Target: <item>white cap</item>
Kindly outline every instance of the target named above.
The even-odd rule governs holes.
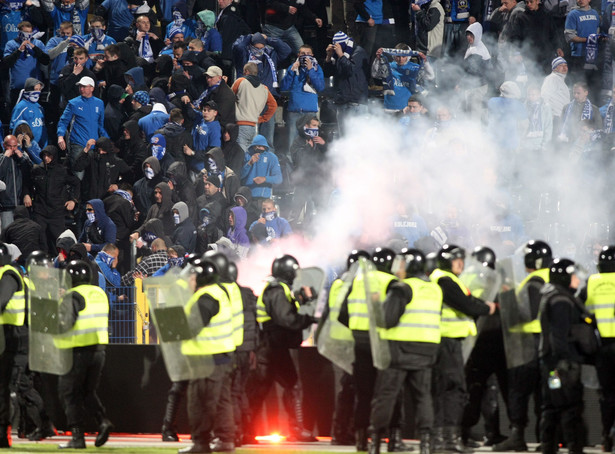
[[[82,77],[77,83],[77,85],[88,86],[95,87],[95,83],[93,79],[90,77],[84,76],[86,77]]]

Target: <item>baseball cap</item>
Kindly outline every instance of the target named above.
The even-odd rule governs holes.
[[[77,85],[88,86],[95,87],[95,83],[93,79],[91,77],[85,76],[86,77],[82,77],[77,83]]]
[[[205,73],[207,76],[212,77],[222,76],[224,74],[223,73],[220,67],[216,66],[210,66]]]

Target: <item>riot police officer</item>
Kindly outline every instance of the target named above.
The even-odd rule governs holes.
[[[467,395],[461,342],[468,336],[477,334],[476,326],[472,318],[493,313],[496,308],[495,303],[481,300],[473,296],[458,277],[464,269],[465,250],[459,246],[445,244],[438,252],[437,267],[429,277],[441,287],[443,296],[441,327],[441,341],[435,366],[433,370],[432,391],[434,402],[434,451],[444,450],[455,452],[471,452],[471,450],[463,445],[460,434],[460,429],[464,408],[467,402]]]
[[[213,356],[214,370],[209,377],[189,380],[187,393],[189,421],[193,445],[179,450],[179,453],[211,453],[212,432],[217,425],[224,428],[234,438],[234,418],[226,412],[219,414],[217,410],[224,383],[229,380],[232,367],[232,354],[235,349],[233,334],[232,308],[226,291],[219,283],[219,270],[213,261],[203,258],[192,259],[187,268],[190,273],[190,284],[195,291],[185,307],[187,318],[194,320],[201,320],[200,329],[194,338],[182,341],[181,352],[187,356]]]
[[[264,399],[274,381],[278,382],[283,388],[283,401],[290,420],[290,440],[295,441],[312,442],[318,440],[303,426],[303,413],[301,399],[301,388],[297,370],[289,350],[298,348],[303,340],[301,331],[317,321],[312,315],[299,313],[300,305],[309,302],[314,296],[308,288],[303,288],[295,295],[291,290],[299,265],[296,259],[290,255],[284,255],[275,259],[272,264],[272,275],[257,301],[257,321],[261,327],[261,341],[257,351],[258,368],[253,378],[253,383],[249,386],[252,391],[251,404],[254,415],[259,413]]]
[[[591,275],[588,280],[587,286],[581,293],[581,299],[585,301],[585,306],[590,313],[594,314],[602,341],[602,345],[597,355],[595,364],[599,382],[601,387],[600,402],[603,430],[603,451],[608,452],[613,451],[615,434],[615,390],[612,385],[615,381],[615,251],[615,246],[604,246],[599,254],[597,266],[599,273]]]
[[[549,269],[549,283],[545,284],[541,290],[541,311],[539,317],[542,330],[540,347],[541,373],[541,381],[543,396],[543,402],[541,420],[541,446],[543,454],[555,454],[559,450],[556,435],[559,424],[567,443],[570,454],[579,454],[583,453],[584,432],[582,415],[583,405],[583,385],[581,381],[581,367],[584,360],[584,353],[579,349],[574,328],[584,323],[585,315],[583,305],[574,294],[580,282],[577,276],[574,262],[567,259],[554,259]]]
[[[442,291],[438,285],[429,281],[424,270],[426,257],[417,248],[403,251],[406,261],[406,276],[404,280],[405,286],[395,286],[396,290],[389,291],[384,302],[385,326],[380,331],[382,339],[387,339],[391,354],[391,364],[389,368],[378,371],[371,411],[370,430],[372,441],[369,452],[375,454],[380,452],[380,439],[385,429],[390,425],[396,401],[405,384],[411,391],[420,437],[420,454],[431,454],[430,432],[433,422],[433,407],[431,395],[431,373],[436,357],[440,340],[440,316],[442,304]]]
[[[27,340],[27,330],[25,326],[25,285],[20,273],[11,263],[12,259],[8,248],[4,243],[0,243],[0,321],[3,331],[0,335],[4,338],[4,349],[0,353],[0,448],[10,448],[10,385],[11,375],[16,355],[21,349],[21,345]]]
[[[520,366],[509,369],[508,374],[509,391],[508,406],[511,429],[509,438],[493,447],[494,451],[527,451],[527,445],[525,441],[524,432],[528,422],[528,413],[529,399],[533,394],[534,400],[534,412],[539,420],[541,404],[540,375],[540,370],[538,358],[538,347],[541,329],[539,311],[541,297],[540,292],[545,283],[549,282],[549,269],[552,259],[552,252],[550,247],[546,242],[539,240],[531,240],[524,247],[524,264],[528,274],[515,291],[520,305],[520,312],[527,312],[525,317],[528,321],[515,328],[521,332],[533,335],[536,353],[533,360]]]
[[[66,270],[71,279],[72,288],[62,299],[59,314],[60,334],[53,340],[58,349],[72,349],[73,361],[71,371],[59,378],[59,393],[64,405],[68,425],[72,432],[72,438],[67,444],[58,446],[63,448],[86,449],[82,425],[85,418],[86,405],[93,405],[90,409],[100,427],[95,442],[97,448],[106,443],[113,425],[107,418],[105,409],[97,394],[97,390],[105,360],[105,347],[108,342],[108,322],[109,304],[107,294],[99,287],[92,284],[92,269],[86,261],[74,260],[68,263]]]

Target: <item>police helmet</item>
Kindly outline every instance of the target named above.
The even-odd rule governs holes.
[[[0,266],[4,266],[10,264],[12,260],[10,252],[6,244],[0,242]]]
[[[391,274],[392,267],[396,254],[392,249],[387,248],[383,248],[377,247],[372,255],[372,260],[376,267],[379,271]]]
[[[233,261],[229,261],[228,268],[228,276],[230,280],[230,282],[236,282],[238,278],[238,269],[236,263]]]
[[[275,259],[272,264],[272,276],[277,279],[291,286],[296,276],[297,270],[299,268],[299,264],[297,260],[291,255],[286,254]]]
[[[207,252],[202,257],[215,263],[218,270],[218,272],[221,282],[231,282],[228,274],[229,260],[223,253],[211,250]]]
[[[92,269],[86,261],[82,260],[72,260],[66,265],[66,270],[71,279],[71,283],[72,287],[76,287],[82,285],[86,285],[91,284],[93,274]]]
[[[495,270],[496,257],[495,253],[491,248],[484,246],[478,246],[472,251],[471,256],[477,260],[482,263],[483,266],[488,267]]]
[[[45,252],[40,250],[35,251],[31,252],[26,260],[26,268],[29,273],[32,266],[39,266],[49,268],[53,266],[53,260],[50,255]]]
[[[371,258],[368,252],[364,250],[357,250],[355,249],[348,255],[346,265],[347,263],[347,269],[351,269],[349,268],[362,257],[368,260],[372,259]]]
[[[572,276],[576,273],[577,269],[575,263],[571,260],[564,258],[557,258],[552,261],[550,266],[549,275],[550,282],[554,284],[558,284],[566,288],[570,287],[571,281]]]
[[[425,273],[429,276],[436,269],[438,265],[437,266],[438,253],[436,252],[431,252],[426,255],[425,260]]]
[[[444,244],[437,254],[437,267],[445,271],[452,271],[452,261],[456,259],[465,259],[465,250],[459,246],[451,244]]]
[[[192,264],[193,262],[194,261],[201,258],[202,256],[203,255],[194,252],[192,253],[190,253],[185,259],[183,263],[182,268],[185,268]]]
[[[426,260],[425,256],[422,251],[416,249],[410,248],[412,249],[402,249],[401,254],[405,257],[406,265],[406,273],[408,277],[417,276],[425,276],[425,268]]]
[[[604,246],[599,254],[597,268],[600,273],[610,273],[615,272],[615,246]]]
[[[190,264],[190,271],[196,275],[196,282],[197,288],[199,288],[216,283],[219,279],[219,272],[216,263],[213,261],[204,257],[200,257],[194,259]]]
[[[546,242],[539,240],[531,240],[526,245],[524,249],[525,256],[524,257],[524,263],[526,268],[531,269],[540,269],[549,267],[552,260],[552,252],[550,247]]]

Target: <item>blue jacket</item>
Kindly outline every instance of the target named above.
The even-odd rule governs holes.
[[[146,142],[149,143],[150,139],[154,135],[155,131],[161,128],[165,124],[169,121],[169,115],[162,111],[156,110],[152,110],[151,113],[138,120],[138,124],[139,128],[143,131],[146,138]]]
[[[92,244],[90,252],[94,254],[99,252],[106,243],[116,243],[117,239],[117,228],[113,221],[109,217],[106,213],[102,200],[98,199],[92,199],[87,201],[94,209],[95,219],[94,223],[88,219],[85,223],[77,242]],[[92,237],[90,229],[96,229],[98,234],[103,241],[96,243],[97,239]]]
[[[211,27],[205,34],[202,39],[204,46],[204,51],[213,52],[222,52],[223,43],[221,33],[216,29]]]
[[[18,35],[18,30],[17,26],[24,18],[22,10],[11,10],[3,8],[0,14],[0,49],[4,50],[8,42],[15,39]]]
[[[233,44],[232,50],[233,52],[233,63],[238,74],[243,74],[243,67],[249,60],[249,48],[251,44],[252,35],[248,34],[239,37]],[[291,48],[283,41],[276,38],[272,38],[268,37],[266,41],[265,52],[271,59],[276,71],[279,62],[285,59],[291,52]],[[279,96],[278,88],[273,86],[274,82],[274,76],[268,59],[264,55],[258,58],[261,63],[258,64],[258,75],[261,82],[265,85],[274,96]]]
[[[591,34],[597,33],[600,25],[600,19],[598,14],[593,8],[586,11],[576,8],[571,10],[566,18],[565,25],[565,30],[576,30],[578,37],[586,38]],[[577,57],[585,57],[585,51],[586,43],[574,43],[570,42],[571,55]]]
[[[20,147],[26,151],[29,157],[33,164],[39,164],[43,161],[40,156],[41,148],[36,140],[32,140],[29,147]],[[20,120],[15,123],[15,125],[12,130],[12,134],[17,136],[16,132],[16,128],[21,124],[28,123],[24,120]]]
[[[10,130],[14,131],[19,122],[25,121],[29,126],[31,130],[35,140],[41,148],[44,148],[47,144],[48,139],[43,108],[40,104],[29,101],[25,99],[21,99],[13,109],[9,126]]]
[[[111,307],[117,302],[118,292],[112,289],[121,287],[121,274],[116,269],[111,267],[100,258],[100,254],[96,255],[95,262],[99,269],[99,284],[107,294],[109,298],[109,302]]]
[[[267,220],[265,224],[266,229],[267,233],[267,240],[271,239],[282,238],[286,236],[292,235],[292,229],[290,225],[286,219],[277,217],[271,221]],[[250,226],[250,231],[259,223],[258,220],[253,222]]]
[[[400,66],[395,62],[389,63],[390,73],[389,77],[385,81],[388,86],[388,91],[385,87],[384,102],[385,109],[396,110],[403,110],[407,105],[408,100],[416,91],[417,77],[419,73],[421,66],[415,62],[408,61],[405,65]],[[392,89],[394,94],[386,93]]]
[[[70,22],[74,24],[73,17],[73,11],[64,11],[57,7],[52,3],[53,10],[48,11],[53,21],[53,30],[59,30],[61,22]],[[85,30],[87,22],[87,18],[89,6],[89,2],[82,2],[76,1],[74,8],[77,12],[81,26],[81,31],[79,32],[75,31],[75,33],[81,34]],[[77,7],[80,6],[81,8]]]
[[[200,167],[198,171],[202,170],[204,165],[203,161],[206,151],[214,147],[221,147],[221,130],[220,123],[215,120],[211,122],[206,122],[201,117],[201,121],[193,127],[192,134],[194,149],[197,153],[194,157],[199,156],[199,163]]]
[[[25,86],[26,79],[32,77],[42,81],[42,74],[39,67],[39,61],[32,53],[31,49],[26,52],[22,52],[21,55],[17,60],[14,66],[10,68],[10,89],[21,89]],[[4,57],[5,59],[19,49],[21,43],[13,39],[8,42],[4,50]],[[45,53],[45,46],[39,39],[32,39],[31,43]]]
[[[196,26],[195,22],[191,19],[186,19],[180,27],[184,36],[184,41],[187,41],[189,39],[195,38],[196,36],[195,32]],[[164,39],[168,39],[170,30],[175,27],[175,23],[173,20],[167,25]]]
[[[244,165],[241,172],[241,183],[251,189],[253,197],[271,198],[272,193],[272,186],[281,184],[283,180],[279,161],[276,155],[270,151],[265,137],[261,135],[257,135],[248,149]],[[266,151],[262,152],[258,161],[252,165],[249,164],[249,159],[258,151],[254,148],[257,145],[266,147]],[[265,183],[257,184],[252,180],[256,177],[266,177]]]
[[[89,98],[79,96],[70,100],[61,117],[58,123],[57,132],[58,137],[65,135],[74,117],[75,121],[73,122],[72,131],[68,141],[84,146],[89,139],[97,139],[101,137],[109,137],[104,127],[104,104],[102,100],[93,96]]]
[[[99,43],[94,40],[91,34],[87,34],[82,36],[82,37],[86,43],[86,49],[88,52],[90,59],[91,59],[93,55],[100,54],[104,54],[104,50],[108,45],[112,44],[116,44],[116,40],[107,34],[104,36],[103,40]],[[91,39],[91,41],[88,45],[88,43]]]
[[[117,41],[122,41],[128,36],[130,27],[134,21],[134,17],[128,8],[128,4],[126,0],[104,0],[101,6],[108,12],[107,23],[107,34]]]
[[[56,58],[52,59],[51,63],[50,74],[50,83],[53,85],[57,85],[59,77],[61,71],[67,63],[67,55],[68,45]],[[48,53],[57,46],[68,38],[53,36],[55,37],[50,38],[46,45],[45,50]]]
[[[325,89],[324,78],[324,74],[320,65],[315,69],[308,70],[300,65],[298,74],[291,69],[292,65],[288,69],[286,74],[281,83],[281,90],[290,92],[289,96],[288,111],[301,113],[306,112],[318,112],[318,93]],[[304,89],[308,75],[310,77],[311,86],[317,93],[306,91]]]

